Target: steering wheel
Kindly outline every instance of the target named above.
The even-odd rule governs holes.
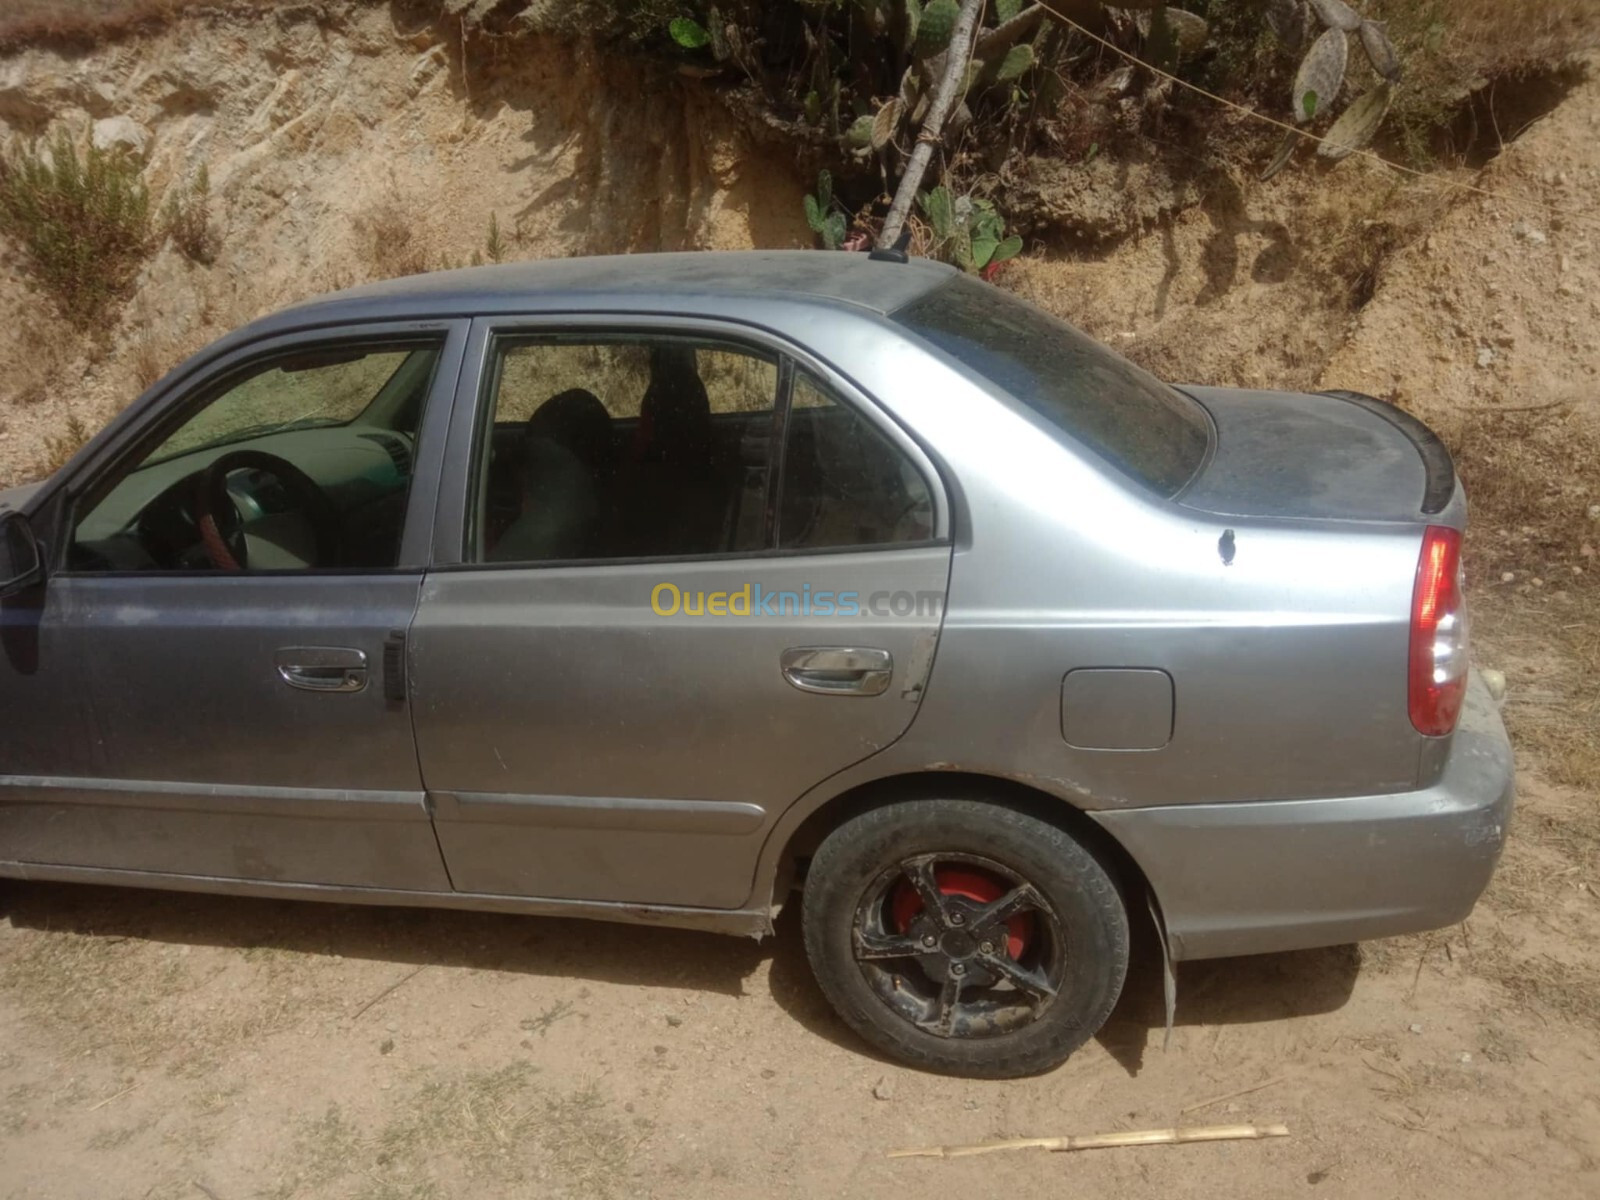
[[[294,499],[311,530],[316,546],[316,558],[309,566],[337,563],[341,556],[338,513],[320,486],[300,469],[279,456],[256,450],[237,450],[218,457],[199,476],[195,504],[195,522],[207,557],[218,570],[236,571],[248,568],[248,553],[243,520],[226,485],[229,474],[243,468],[256,469],[277,479]]]

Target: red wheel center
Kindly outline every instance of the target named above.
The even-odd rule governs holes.
[[[1008,889],[990,876],[977,870],[951,866],[937,866],[935,870],[935,878],[943,895],[962,898],[978,904],[990,903],[1004,895]],[[896,931],[906,933],[913,921],[924,909],[922,898],[907,881],[902,880],[890,897],[890,914]],[[1033,917],[1031,913],[1018,913],[1007,920],[1007,954],[1014,960],[1020,960],[1032,936]]]

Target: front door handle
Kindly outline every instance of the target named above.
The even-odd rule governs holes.
[[[893,657],[887,650],[846,647],[798,647],[785,650],[781,657],[782,672],[788,682],[799,690],[831,695],[876,696],[888,690],[893,672]]]
[[[362,691],[368,683],[367,655],[358,649],[335,647],[302,647],[284,647],[275,655],[275,665],[280,678],[291,687],[316,692],[350,693]]]

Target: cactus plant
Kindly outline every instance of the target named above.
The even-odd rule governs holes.
[[[1330,107],[1343,83],[1348,57],[1348,40],[1344,30],[1329,27],[1316,41],[1301,62],[1293,85],[1292,114],[1296,123],[1306,123]]]
[[[932,228],[933,236],[932,254],[969,272],[984,273],[1019,254],[1023,247],[1022,239],[1015,235],[1005,236],[1003,218],[990,200],[966,195],[957,196],[942,184],[918,196],[918,203]]]
[[[1400,58],[1381,23],[1367,20],[1342,0],[1271,0],[1266,14],[1277,36],[1290,50],[1296,50],[1309,31],[1319,25],[1323,28],[1301,59],[1292,88],[1290,113],[1297,124],[1307,124],[1330,110],[1345,80],[1350,52],[1350,34],[1355,33],[1366,56],[1382,82],[1358,98],[1334,124],[1317,152],[1322,157],[1337,161],[1370,144],[1392,102],[1394,86],[1401,78]],[[1287,164],[1301,139],[1293,133],[1287,135],[1261,178],[1270,179]]]
[[[712,39],[707,29],[691,18],[678,16],[669,23],[669,33],[673,40],[681,47],[688,50],[695,50],[705,47]]]
[[[808,225],[821,239],[825,248],[831,250],[840,249],[848,229],[848,222],[844,213],[834,209],[831,172],[823,170],[818,173],[817,193],[804,195],[804,209]]]
[[[1319,156],[1335,161],[1340,161],[1371,141],[1389,108],[1393,93],[1393,86],[1385,80],[1353,102],[1332,126],[1318,150]]]
[[[949,45],[959,10],[958,0],[928,0],[927,4],[922,8],[916,31],[915,50],[919,57],[929,57],[942,51]]]

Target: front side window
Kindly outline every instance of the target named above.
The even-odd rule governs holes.
[[[275,356],[221,381],[188,417],[92,491],[78,506],[68,558],[69,569],[84,571],[352,569],[394,567],[398,561],[417,433],[442,347],[433,341],[327,346]]]
[[[967,367],[982,379],[1044,419],[1052,428],[1073,439],[1163,497],[1175,495],[1195,476],[1209,447],[1210,423],[1199,404],[1075,329],[1031,305],[970,277],[959,277],[893,313],[893,319]]]
[[[510,564],[658,558],[868,547],[924,541],[932,536],[933,510],[930,488],[908,458],[855,407],[836,396],[809,371],[762,350],[726,342],[642,334],[500,338],[492,353],[485,402],[489,415],[480,437],[475,513],[467,541],[468,561]]]

